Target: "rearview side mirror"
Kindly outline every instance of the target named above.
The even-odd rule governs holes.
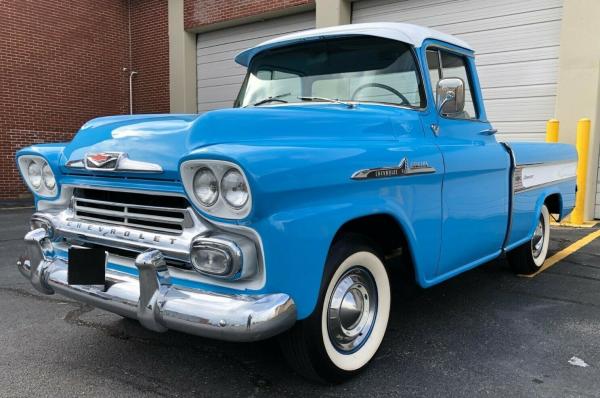
[[[436,102],[438,111],[443,115],[447,115],[451,117],[453,114],[457,114],[463,112],[465,103],[464,83],[462,79],[458,78],[445,78],[438,81],[436,89]]]

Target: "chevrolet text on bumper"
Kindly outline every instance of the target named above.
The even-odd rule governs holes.
[[[224,340],[253,341],[277,335],[287,360],[302,375],[319,381],[340,382],[359,373],[372,360],[385,336],[392,300],[388,270],[405,269],[397,275],[414,275],[418,286],[428,288],[506,253],[511,267],[520,274],[539,271],[548,253],[550,214],[559,220],[571,212],[575,203],[577,154],[571,145],[498,141],[486,114],[472,48],[459,38],[409,24],[377,23],[348,25],[293,33],[241,52],[234,60],[248,69],[233,109],[219,109],[199,115],[133,115],[98,118],[84,124],[70,143],[34,145],[17,151],[17,165],[37,204],[26,239],[28,250],[17,266],[39,292],[58,293],[138,321],[147,328],[159,332],[171,329]]]
[[[106,286],[69,285],[67,281],[68,263],[56,256],[45,229],[39,228],[28,233],[25,237],[28,254],[17,261],[18,268],[37,290],[45,294],[59,293],[70,298],[137,320],[148,329],[160,332],[170,329],[206,337],[234,341],[253,341],[267,338],[280,333],[291,327],[296,320],[295,305],[287,294],[249,295],[229,295],[197,290],[183,290],[173,286],[163,255],[157,250],[149,250],[138,255],[134,263],[139,271],[139,279],[114,271],[106,271]]]

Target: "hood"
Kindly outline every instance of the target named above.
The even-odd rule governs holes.
[[[417,128],[420,123],[414,123],[414,116],[406,118],[406,123],[402,123],[402,109],[376,105],[359,105],[355,108],[349,108],[343,104],[301,105],[227,109],[209,112],[202,115],[142,115],[105,117],[92,120],[84,125],[64,150],[60,168],[65,172],[74,173],[79,171],[66,168],[66,162],[83,159],[87,153],[110,152],[125,152],[130,160],[154,163],[162,166],[163,172],[143,175],[148,178],[178,180],[179,176],[178,166],[181,159],[196,149],[215,144],[228,143],[246,143],[291,145],[295,142],[340,141],[392,140],[398,138],[398,128],[405,130]],[[96,172],[100,174],[115,174],[115,172]],[[392,118],[399,119],[399,123],[392,123]],[[407,115],[415,113],[406,109]]]

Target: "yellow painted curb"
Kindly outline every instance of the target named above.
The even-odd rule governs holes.
[[[600,237],[600,229],[587,235],[575,242],[570,245],[564,249],[556,253],[551,257],[545,261],[544,265],[536,272],[532,274],[528,275],[518,274],[522,277],[532,278],[539,274],[543,272],[565,258],[574,253],[594,240]]]

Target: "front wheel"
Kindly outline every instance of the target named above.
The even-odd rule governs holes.
[[[326,264],[321,292],[316,309],[310,317],[297,323],[294,328],[280,338],[284,353],[293,368],[305,377],[322,382],[337,383],[346,380],[364,368],[376,353],[383,339],[387,326],[390,309],[390,288],[388,276],[380,255],[365,239],[355,236],[350,236],[335,243],[330,252]]]
[[[528,242],[517,248],[507,253],[507,258],[514,272],[521,274],[531,274],[537,272],[542,266],[547,256],[550,238],[550,227],[549,212],[547,207],[543,205],[541,211],[532,239]]]

